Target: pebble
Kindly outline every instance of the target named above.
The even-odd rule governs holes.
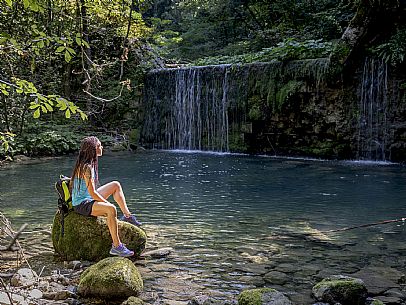
[[[168,256],[173,250],[173,248],[169,247],[165,248],[164,248],[148,251],[144,252],[139,256],[141,257],[145,257],[160,258]]]
[[[41,290],[37,289],[33,289],[29,294],[30,297],[35,299],[39,299],[43,297],[43,294]]]

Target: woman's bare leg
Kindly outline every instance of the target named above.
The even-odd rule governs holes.
[[[117,212],[116,208],[113,204],[109,203],[101,202],[94,202],[92,209],[91,215],[94,216],[103,216],[107,217],[107,223],[112,239],[112,240],[114,247],[115,247],[119,246],[121,242],[118,233]]]
[[[113,195],[114,200],[116,201],[124,215],[127,217],[131,215],[131,214],[127,206],[126,201],[121,185],[118,181],[115,181],[108,183],[98,188],[97,191],[101,195],[106,199],[110,196]]]

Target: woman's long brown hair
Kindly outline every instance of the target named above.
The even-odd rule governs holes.
[[[70,185],[71,190],[72,190],[75,179],[79,178],[83,178],[89,165],[94,169],[95,177],[95,185],[99,184],[98,183],[98,158],[96,150],[98,142],[100,142],[97,137],[92,136],[86,137],[82,140],[80,150],[73,170],[72,177]]]

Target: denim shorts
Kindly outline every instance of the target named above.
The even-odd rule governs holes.
[[[91,216],[92,209],[93,205],[96,201],[96,200],[87,199],[83,201],[78,205],[74,206],[73,205],[73,210],[77,213],[86,216]]]

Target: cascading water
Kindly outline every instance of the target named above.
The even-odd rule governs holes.
[[[318,87],[327,69],[328,59],[314,59],[305,61],[294,61],[287,63],[277,62],[261,63],[242,65],[223,65],[154,70],[148,74],[145,81],[144,96],[145,109],[144,124],[141,135],[143,145],[150,148],[169,149],[204,150],[225,152],[244,145],[244,135],[243,130],[247,121],[249,97],[262,98],[269,109],[276,109],[280,103],[278,89],[291,80],[299,80],[298,84],[304,83],[310,80],[309,87]]]
[[[365,160],[386,161],[389,157],[387,151],[389,132],[389,126],[387,116],[389,103],[388,102],[388,65],[381,60],[370,58],[366,58],[365,60],[361,85],[360,91],[358,135],[358,159]]]
[[[150,101],[147,105],[148,117],[145,122],[144,133],[157,148],[172,149],[228,151],[228,133],[229,129],[228,114],[229,105],[228,94],[228,84],[229,64],[220,66],[186,68],[178,69],[172,69],[156,71],[154,76],[147,81],[146,99]]]

